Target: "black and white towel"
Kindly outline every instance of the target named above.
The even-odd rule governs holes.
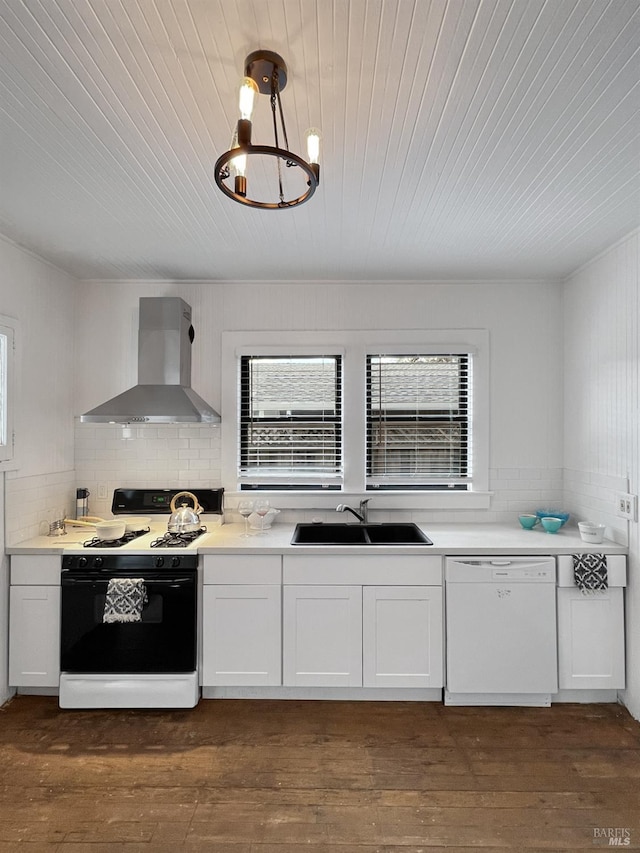
[[[103,614],[103,623],[117,623],[138,622],[142,621],[142,610],[148,600],[146,588],[143,578],[111,578],[108,583]]]
[[[608,576],[606,555],[593,553],[587,553],[585,554],[576,554],[572,555],[573,559],[574,579],[576,586],[584,592],[608,589]]]

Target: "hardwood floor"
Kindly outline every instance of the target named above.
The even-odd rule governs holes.
[[[547,709],[452,708],[433,703],[387,703],[239,701],[202,701],[193,711],[61,711],[55,698],[22,696],[0,708],[0,851],[43,851],[84,853],[206,851],[210,853],[414,853],[439,851],[574,851],[616,846],[640,850],[640,725],[617,705],[557,705]],[[613,846],[607,836],[616,834],[622,842]]]

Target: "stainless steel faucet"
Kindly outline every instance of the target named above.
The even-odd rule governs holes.
[[[368,507],[369,499],[360,500],[359,507],[359,511],[357,511],[350,506],[345,504],[340,504],[336,507],[336,511],[341,512],[349,511],[363,524],[368,522]]]

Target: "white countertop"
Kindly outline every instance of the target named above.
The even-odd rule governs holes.
[[[211,529],[188,548],[163,549],[157,553],[181,553],[196,551],[201,554],[267,553],[336,554],[376,553],[457,555],[486,554],[504,555],[594,553],[627,554],[628,548],[610,540],[597,545],[583,542],[576,526],[569,524],[554,535],[539,529],[523,530],[515,524],[470,523],[419,525],[433,542],[433,546],[293,546],[290,542],[295,525],[288,523],[276,523],[263,535],[242,536],[244,524],[227,524]],[[81,544],[87,539],[86,533],[71,529],[66,535],[59,537],[37,537],[6,548],[8,554],[36,554],[89,553]],[[116,550],[120,553],[149,553],[148,543],[166,530],[166,525],[154,526],[152,532]]]

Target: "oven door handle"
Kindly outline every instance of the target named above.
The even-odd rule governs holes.
[[[126,577],[122,575],[105,573],[107,574],[81,575],[62,575],[61,586],[69,586],[92,585],[98,583],[106,586],[111,578]],[[152,584],[156,586],[182,586],[186,584],[195,584],[195,576],[152,576],[142,573],[140,574],[145,584]]]

